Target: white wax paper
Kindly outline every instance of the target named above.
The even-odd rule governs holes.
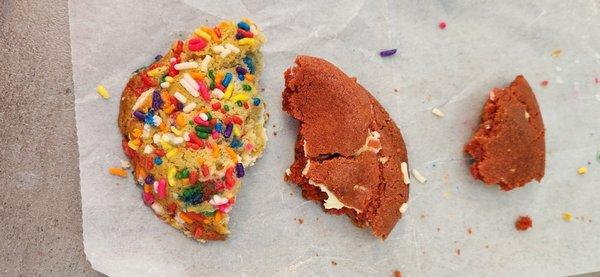
[[[600,76],[600,1],[584,1],[220,1],[105,1],[70,1],[71,38],[80,162],[84,244],[87,257],[96,270],[114,276],[217,276],[300,276],[323,275],[356,276],[387,276],[398,268],[405,276],[560,275],[600,270],[600,163],[594,159],[600,144],[600,85],[593,79]],[[231,236],[224,242],[197,243],[159,220],[142,203],[140,191],[131,178],[124,179],[109,175],[106,170],[124,158],[116,122],[121,93],[132,71],[151,62],[156,54],[163,54],[175,39],[184,37],[201,24],[214,25],[221,19],[238,20],[246,15],[263,28],[268,40],[263,49],[265,66],[261,81],[270,117],[267,126],[270,139],[264,156],[246,173],[243,190],[231,214]],[[317,204],[303,200],[297,188],[284,182],[282,176],[292,160],[297,125],[281,109],[284,71],[299,53],[326,58],[357,79],[379,100],[402,130],[409,154],[410,165],[429,179],[424,185],[412,180],[408,211],[385,242],[375,238],[366,230],[355,228],[345,216],[325,215]],[[518,74],[524,74],[536,93],[546,126],[547,162],[544,180],[510,192],[503,192],[494,186],[485,186],[471,177],[462,147],[478,123],[481,108],[491,87],[505,87]],[[516,217],[527,214],[533,218],[533,229],[518,233],[514,227]],[[103,83],[113,97],[102,100],[94,88]],[[398,47],[397,55],[381,59],[379,50]],[[439,119],[429,111],[436,106],[447,115]],[[573,222],[563,222],[562,212],[572,212]],[[580,177],[576,169],[587,164],[590,171]],[[555,58],[549,53],[560,48],[563,54]],[[445,31],[438,27],[439,21],[448,22]],[[539,86],[542,80],[550,81],[546,88]]]

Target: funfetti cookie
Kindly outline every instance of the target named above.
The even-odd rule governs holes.
[[[286,173],[286,180],[301,187],[304,198],[318,202],[330,214],[345,214],[351,218],[354,224],[360,227],[369,227],[375,236],[385,239],[407,208],[409,184],[406,148],[400,131],[388,114],[372,95],[353,78],[348,76],[334,65],[322,59],[308,56],[298,56],[295,61],[296,65],[285,71],[285,89],[283,93],[283,109],[299,122],[298,133],[295,149],[295,160]]]
[[[202,26],[195,30],[192,36],[185,40],[177,40],[166,54],[148,67],[140,70],[132,76],[122,94],[118,124],[123,136],[123,149],[132,162],[136,184],[141,185],[143,202],[162,220],[199,241],[224,239],[229,233],[228,225],[229,213],[241,188],[241,180],[247,170],[264,151],[266,142],[264,103],[259,93],[258,80],[262,63],[259,50],[265,39],[254,23],[246,19],[237,23],[229,21],[221,22],[214,27]]]
[[[493,88],[484,106],[479,127],[471,139],[464,147],[466,153],[472,156],[474,161],[470,168],[473,176],[488,184],[497,184],[506,191],[523,186],[533,180],[540,181],[544,175],[545,169],[545,128],[536,98],[524,76],[517,76],[508,88],[501,89]]]

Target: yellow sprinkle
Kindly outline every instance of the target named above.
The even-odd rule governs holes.
[[[255,40],[252,38],[243,38],[244,39],[240,39],[238,42],[239,45],[246,45],[253,46],[255,44]]]
[[[160,141],[161,146],[164,150],[168,150],[172,149],[172,146],[167,142],[163,140]]]
[[[105,99],[111,98],[109,93],[105,88],[103,85],[98,85],[96,89],[98,93],[99,94]]]
[[[166,81],[170,83],[172,83],[176,80],[174,78],[170,76],[166,76],[165,78],[165,82]]]
[[[233,92],[233,82],[229,82],[231,83],[228,85],[224,94],[224,99],[229,99],[231,96]]]
[[[162,67],[158,67],[147,72],[147,75],[151,77],[163,77],[161,76],[165,74],[168,69],[168,67],[164,66],[160,66]]]
[[[564,221],[569,222],[572,220],[572,214],[568,212],[564,212],[566,213],[563,213],[562,218]]]
[[[199,28],[195,30],[195,34],[200,37],[206,40],[206,41],[210,41],[211,40],[211,36],[207,33],[201,30],[201,28]]]
[[[587,173],[588,169],[588,167],[587,166],[583,166],[579,168],[578,168],[577,172],[579,175],[583,175],[583,174]]]
[[[128,142],[128,146],[135,151],[137,151],[139,147],[138,143],[137,145],[135,140],[131,140]]]
[[[197,159],[197,163],[200,165],[204,164],[205,161],[202,157],[198,157]]]
[[[241,21],[243,21],[250,25],[254,25],[254,22],[250,19],[246,17],[245,17],[241,19],[243,20]]]
[[[177,172],[177,169],[175,167],[171,167],[168,172],[167,177],[169,185],[172,186],[176,185],[176,180],[175,176]]]
[[[142,134],[142,130],[138,128],[137,128],[133,129],[133,130],[131,134],[131,136],[135,138],[139,138]]]
[[[243,93],[239,93],[235,95],[230,99],[230,100],[235,103],[235,102],[240,101],[245,101],[249,99],[249,98],[248,94]]]
[[[241,132],[238,126],[239,125],[234,125],[233,128],[233,135],[239,137],[241,137]]]
[[[237,163],[237,155],[233,149],[227,146],[226,145],[225,149],[231,160],[235,163]]]
[[[175,135],[179,136],[183,135],[181,134],[183,133],[174,126],[171,126],[171,130]]]
[[[166,157],[169,159],[175,156],[179,151],[179,149],[178,148],[174,148],[170,150],[166,153]]]
[[[561,54],[562,50],[560,49],[556,49],[551,52],[551,56],[554,58],[558,58]]]
[[[219,38],[218,37],[214,31],[214,30],[208,27],[204,26],[203,25],[200,29],[205,32],[209,34],[210,34],[211,37],[213,41],[218,42],[219,42]]]
[[[214,145],[212,149],[212,157],[216,159],[217,158],[218,158],[220,154],[220,150],[218,145]]]

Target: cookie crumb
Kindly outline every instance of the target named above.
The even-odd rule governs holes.
[[[520,216],[515,223],[515,228],[519,231],[525,231],[530,228],[532,227],[532,219],[528,216]]]
[[[543,80],[540,84],[541,87],[546,87],[549,83],[549,81],[547,80]]]
[[[398,92],[399,90],[400,89],[394,88],[394,92]]]
[[[562,51],[561,49],[556,49],[551,52],[551,57],[556,58],[557,58],[561,55]]]
[[[304,219],[300,218],[297,219],[297,220],[299,224],[303,224],[304,223]]]
[[[393,273],[393,277],[402,277],[402,273],[398,270],[394,270]]]
[[[566,212],[562,214],[562,219],[567,222],[570,222],[571,221],[573,217],[571,213],[570,212]]]
[[[275,130],[273,133],[273,136],[277,136],[277,132]]]
[[[461,251],[460,248],[457,248],[456,251],[456,255],[460,256],[461,255]]]
[[[333,260],[331,262],[332,266],[337,266],[337,262]]]
[[[467,231],[467,232],[470,236],[472,233],[472,228],[468,228]]]

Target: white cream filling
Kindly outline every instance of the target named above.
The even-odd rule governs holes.
[[[375,141],[379,142],[380,134],[376,131],[370,131],[369,129],[369,134],[366,138],[365,144],[354,153],[354,156],[358,156],[364,152],[366,151],[370,151],[374,153],[378,153],[381,149],[381,144],[378,148],[370,147],[369,145],[371,141]]]
[[[309,179],[309,184],[319,187],[321,191],[326,193],[328,197],[324,201],[323,206],[327,209],[339,209],[344,208],[344,207],[353,209],[359,213],[361,213],[361,210],[355,208],[344,204],[337,197],[332,191],[328,189],[326,185],[318,183],[315,182]]]

